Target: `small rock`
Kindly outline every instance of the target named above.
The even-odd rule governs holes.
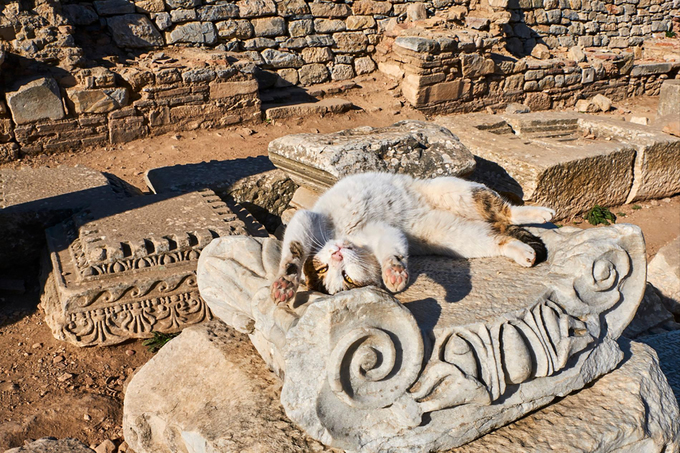
[[[126,355],[131,356],[135,354],[136,352],[136,351],[129,349],[125,351]]]
[[[634,116],[630,118],[629,122],[642,125],[648,125],[649,123],[649,118],[642,116]]]
[[[64,359],[64,357],[60,355],[55,357],[52,360],[52,362],[56,364],[57,363],[62,362]]]
[[[64,382],[72,378],[73,378],[74,375],[70,373],[63,373],[56,379],[60,382]]]
[[[32,345],[32,349],[37,349],[42,347],[43,346],[42,343],[35,343]]]
[[[591,102],[595,104],[604,112],[606,112],[610,110],[612,106],[612,101],[608,98],[601,94],[597,95],[591,99]]]
[[[579,46],[574,46],[570,47],[567,55],[569,59],[573,60],[577,63],[586,62],[587,58],[585,54],[583,46],[577,45]]]
[[[110,440],[107,439],[100,444],[94,449],[96,453],[113,453],[116,451],[116,447],[114,443]]]
[[[523,104],[515,103],[511,103],[509,104],[508,104],[505,110],[506,113],[513,114],[530,113],[531,111],[530,107],[527,106]]]
[[[583,113],[594,113],[600,111],[600,107],[594,103],[590,100],[581,99],[576,102],[576,111]]]
[[[84,414],[83,419],[87,421],[89,421],[93,418],[88,414]]]
[[[543,60],[545,59],[549,59],[551,55],[550,52],[549,48],[544,44],[537,44],[532,50],[531,55],[535,58]]]

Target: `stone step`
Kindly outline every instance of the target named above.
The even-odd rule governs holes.
[[[304,103],[273,107],[262,106],[265,112],[265,116],[267,120],[290,118],[300,118],[312,116],[322,116],[328,114],[344,113],[350,110],[354,107],[352,103],[348,101],[336,98],[327,98],[317,102]]]

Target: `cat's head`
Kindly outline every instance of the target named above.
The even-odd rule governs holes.
[[[306,261],[303,268],[307,285],[309,289],[329,294],[333,294],[345,290],[372,285],[381,286],[381,268],[374,254],[366,248],[358,246],[347,241],[334,239],[328,242],[313,256]]]

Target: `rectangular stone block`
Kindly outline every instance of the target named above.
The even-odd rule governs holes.
[[[231,82],[215,82],[210,84],[210,100],[221,99],[241,95],[257,93],[258,89],[258,85],[256,80],[247,80],[249,81]]]
[[[181,195],[176,193],[160,196],[137,197],[113,203],[95,205],[46,231],[52,271],[46,281],[42,300],[47,322],[56,338],[81,346],[110,345],[132,338],[150,337],[152,331],[175,332],[186,326],[211,318],[211,314],[198,293],[195,273],[196,263],[202,249],[216,237],[232,235],[267,236],[264,230],[239,204],[222,202],[210,189]]]
[[[633,172],[633,181],[627,198],[626,203],[655,198],[662,198],[680,193],[680,139],[667,134],[661,133],[658,129],[628,122],[620,124],[613,121],[607,121],[590,118],[583,121],[583,126],[589,128],[596,134],[616,137],[622,142],[628,144],[636,150]]]
[[[583,212],[598,204],[604,206],[613,206],[626,203],[634,178],[633,165],[636,154],[636,145],[607,132],[595,133],[592,138],[584,138],[589,132],[590,117],[573,113],[542,112],[536,113],[494,116],[483,114],[461,115],[453,117],[439,117],[434,122],[450,129],[478,158],[478,174],[482,181],[511,200],[534,203],[556,209],[556,219],[566,218]]]

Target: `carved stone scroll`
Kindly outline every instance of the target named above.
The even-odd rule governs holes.
[[[549,261],[529,269],[512,266],[503,258],[461,260],[439,257],[412,257],[410,264],[414,282],[396,298],[381,289],[367,287],[327,296],[300,291],[293,310],[273,305],[268,296],[281,249],[275,239],[228,237],[213,241],[203,252],[198,265],[199,290],[214,313],[235,328],[248,333],[266,362],[284,379],[281,400],[288,416],[316,439],[331,446],[362,452],[408,452],[442,450],[459,446],[581,387],[615,368],[623,356],[615,340],[633,317],[644,291],[646,258],[641,230],[628,224],[596,229],[531,229],[547,243]]]

